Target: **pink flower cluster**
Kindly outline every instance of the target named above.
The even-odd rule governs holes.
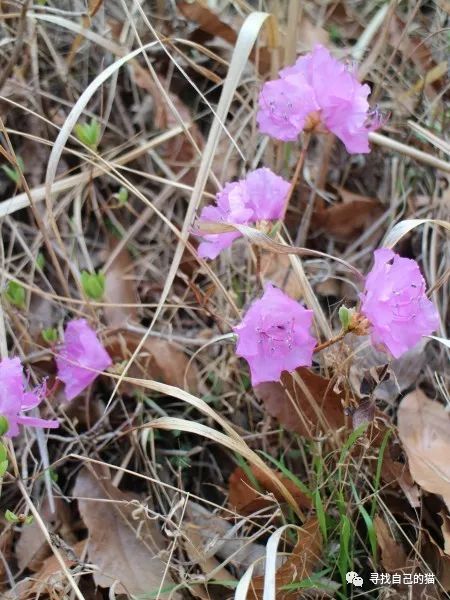
[[[72,400],[91,384],[95,380],[99,373],[112,364],[111,358],[99,340],[96,334],[84,319],[71,320],[66,327],[64,343],[59,350],[56,359],[58,371],[57,376],[64,384],[67,399]],[[0,363],[0,416],[5,417],[8,423],[7,435],[14,438],[19,432],[19,425],[47,428],[55,428],[59,426],[58,420],[46,420],[22,414],[38,405],[45,396],[46,388],[45,384],[28,392],[25,389],[23,370],[20,359],[16,357],[11,359],[5,358]]]
[[[58,378],[65,384],[65,392],[68,400],[72,400],[91,384],[97,377],[99,373],[104,370],[112,364],[112,360],[95,333],[85,319],[71,320],[66,327],[64,343],[57,354],[56,360],[58,371]]]
[[[437,329],[439,322],[438,311],[425,294],[426,285],[416,261],[401,257],[388,248],[382,248],[374,252],[374,266],[367,276],[364,291],[361,295],[361,312],[370,321],[372,328],[371,338],[374,345],[389,351],[396,359],[415,346],[423,336],[428,335]]]
[[[372,343],[397,358],[415,346],[421,338],[435,331],[439,323],[438,312],[425,293],[425,283],[416,261],[401,257],[388,249],[383,248],[374,252],[375,264],[365,280],[365,288],[361,296],[361,313],[370,323]],[[316,341],[310,332],[313,314],[271,284],[266,284],[263,297],[252,302],[241,323],[233,329],[238,337],[236,353],[247,360],[250,368],[252,384],[278,380],[283,371],[292,371],[301,366],[311,366]]]
[[[260,168],[248,174],[246,178],[237,182],[227,183],[222,191],[216,195],[216,206],[208,206],[204,207],[199,218],[199,222],[212,222],[224,224],[251,224],[261,221],[269,221],[279,219],[283,214],[284,207],[290,184],[281,177],[276,175],[269,168]],[[203,240],[199,246],[198,251],[200,257],[212,259],[216,258],[221,251],[231,245],[235,239],[241,236],[239,231],[214,234],[207,234],[202,236]]]
[[[236,350],[237,355],[246,359],[250,368],[252,385],[256,385],[262,382],[276,381],[280,378],[282,371],[292,371],[301,366],[310,366],[312,362],[312,356],[316,341],[309,332],[313,317],[313,312],[308,310],[268,282],[262,298],[255,300],[246,313],[241,323],[234,328],[234,332],[238,335],[238,342]]]
[[[283,141],[295,140],[302,130],[319,124],[336,135],[344,144],[349,153],[369,153],[368,134],[380,126],[381,121],[378,115],[370,112],[367,98],[370,92],[369,86],[360,84],[353,70],[336,60],[324,46],[317,45],[312,52],[298,59],[295,64],[280,71],[280,78],[265,83],[260,94],[257,119],[261,132]]]
[[[40,386],[30,391],[26,391],[26,388],[22,365],[19,358],[4,358],[0,363],[0,415],[6,418],[8,423],[8,430],[6,433],[9,437],[13,437],[19,434],[19,425],[46,428],[56,428],[60,425],[57,420],[46,420],[24,414],[39,405],[45,395],[46,388],[45,383]]]

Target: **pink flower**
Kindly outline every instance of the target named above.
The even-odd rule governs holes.
[[[411,259],[401,257],[388,248],[382,248],[374,252],[374,266],[365,279],[365,291],[361,295],[361,312],[369,321],[372,327],[371,337],[374,345],[386,349],[396,358],[415,346],[423,336],[431,334],[439,326],[439,316],[437,310],[431,301],[425,295],[426,285],[416,261]]]
[[[0,415],[6,418],[9,424],[9,428],[6,435],[10,437],[15,437],[19,432],[19,425],[34,427],[49,428],[58,428],[60,423],[56,420],[46,420],[31,416],[23,415],[22,413],[37,407],[43,398],[45,393],[45,384],[29,392],[25,392],[25,385],[22,366],[19,358],[4,358],[0,363]]]
[[[216,206],[208,206],[203,209],[200,215],[199,221],[227,224],[251,224],[264,220],[276,220],[283,215],[285,200],[289,190],[290,184],[267,168],[260,168],[248,174],[246,178],[237,182],[227,183],[222,191],[216,195]],[[214,259],[224,249],[230,246],[234,240],[241,236],[239,231],[214,234],[206,234],[202,236],[203,240],[199,246],[198,251],[200,257]]]
[[[360,84],[355,74],[342,63],[333,58],[327,49],[317,44],[312,52],[298,59],[295,64],[280,71],[280,79],[265,83],[260,95],[257,119],[261,132],[283,141],[294,140],[309,122],[319,121],[328,130],[334,133],[344,144],[349,153],[369,153],[368,133],[378,128],[381,124],[381,119],[369,111],[368,96],[370,92],[369,86]]]
[[[57,376],[65,385],[65,390],[68,400],[75,398],[97,378],[99,371],[103,371],[112,364],[112,360],[99,340],[95,332],[84,319],[77,319],[69,322],[66,327],[64,343],[57,354],[56,359],[58,372]]]
[[[309,330],[311,326],[314,312],[306,309],[272,284],[267,283],[262,298],[255,300],[246,313],[241,323],[232,330],[238,334],[237,355],[246,359],[250,366],[252,386],[269,381],[278,381],[283,371],[292,371],[301,366],[310,366],[312,362],[312,354],[317,342],[310,334]]]

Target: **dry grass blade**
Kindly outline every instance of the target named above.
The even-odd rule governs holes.
[[[252,243],[264,249],[278,254],[302,256],[311,256],[321,258],[326,258],[337,262],[341,264],[347,269],[356,275],[360,280],[364,276],[352,265],[346,261],[330,254],[307,248],[296,247],[275,241],[266,234],[254,228],[244,225],[237,224],[235,225],[227,225],[202,223],[199,229],[201,231],[215,233],[237,230]]]
[[[125,165],[154,148],[179,135],[184,130],[180,127],[176,127],[155,137],[134,149],[129,152],[125,153],[114,160],[110,165],[117,166]],[[51,187],[51,194],[57,194],[74,188],[102,175],[107,174],[111,168],[106,164],[101,163],[91,170],[76,174],[54,182]],[[0,205],[0,218],[13,213],[30,205],[30,196],[33,202],[38,202],[45,199],[47,189],[45,185],[30,189],[30,194],[25,193],[21,193],[5,200]]]
[[[369,138],[371,142],[394,151],[396,151],[417,161],[435,168],[447,173],[450,173],[450,163],[442,160],[432,155],[387,137],[375,132],[369,132]]]
[[[271,535],[266,545],[265,576],[250,577],[251,567],[245,574],[235,594],[235,599],[242,598],[249,600],[285,600],[299,598],[299,591],[283,591],[283,586],[302,581],[311,575],[313,569],[320,559],[322,547],[322,541],[318,521],[314,519],[310,519],[301,527],[286,525],[279,528]],[[298,542],[283,565],[277,569],[277,563],[278,547],[282,536],[288,527],[296,529],[298,536]]]
[[[295,499],[289,491],[284,485],[281,480],[276,477],[271,469],[267,467],[258,455],[252,450],[247,445],[241,438],[231,437],[202,424],[174,417],[163,417],[150,422],[143,427],[155,429],[176,430],[189,432],[211,440],[239,454],[245,458],[253,465],[265,473],[268,478],[272,480],[274,487],[277,488],[283,497],[298,514],[302,514]]]
[[[30,12],[26,14],[28,18],[51,23],[82,36],[115,55],[122,56],[126,53],[123,47],[122,47],[110,40],[92,31],[91,29],[87,29],[80,25],[62,17],[55,15]]]
[[[450,231],[450,223],[439,219],[407,219],[409,220],[404,220],[396,224],[386,235],[381,245],[383,247],[387,247],[391,248],[397,244],[405,235],[415,228],[421,225],[426,224],[438,225],[449,231]]]

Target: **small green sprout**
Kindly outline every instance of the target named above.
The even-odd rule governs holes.
[[[36,263],[36,266],[42,271],[45,265],[45,257],[43,253],[42,252],[38,252],[35,263]]]
[[[0,478],[2,478],[6,472],[8,465],[7,452],[6,447],[2,444],[0,442]]]
[[[79,141],[95,151],[100,141],[101,129],[100,123],[93,117],[89,123],[79,123],[75,125],[74,130],[75,134]]]
[[[49,344],[54,344],[58,339],[58,333],[56,329],[54,328],[46,328],[41,331],[41,333],[42,337],[45,342]]]
[[[16,185],[20,185],[20,172],[24,173],[25,166],[22,158],[18,155],[16,155],[17,167],[11,167],[8,165],[2,165],[1,168],[5,173]]]
[[[118,200],[118,202],[119,206],[124,206],[128,201],[129,193],[127,188],[123,186],[121,186],[119,190],[113,197]]]
[[[33,515],[30,515],[26,516],[21,514],[17,515],[13,512],[8,509],[5,512],[5,517],[6,521],[12,524],[17,524],[28,525],[32,523],[33,521]]]
[[[341,306],[338,313],[342,328],[346,332],[349,328],[350,323],[353,311],[344,306]]]
[[[86,294],[86,296],[94,300],[101,300],[104,294],[105,290],[105,276],[102,272],[94,273],[90,273],[84,270],[81,274],[81,281],[84,293]]]
[[[6,290],[6,296],[9,301],[12,305],[16,306],[21,309],[25,308],[25,304],[26,294],[24,287],[19,283],[13,280],[9,281]]]

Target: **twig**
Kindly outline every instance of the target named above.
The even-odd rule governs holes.
[[[348,332],[348,331],[344,330],[346,331],[341,331],[338,335],[322,343],[317,345],[314,349],[314,353],[320,352],[321,351],[342,340]]]

